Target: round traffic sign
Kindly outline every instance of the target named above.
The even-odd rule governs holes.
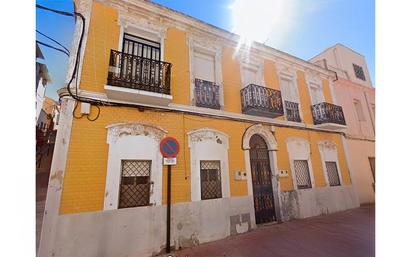
[[[179,144],[175,138],[169,137],[165,137],[167,138],[162,139],[160,143],[160,150],[163,156],[167,158],[175,158],[179,151]]]

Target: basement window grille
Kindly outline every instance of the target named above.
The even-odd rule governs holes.
[[[298,189],[305,189],[310,188],[312,187],[311,182],[309,170],[308,160],[294,160],[294,165],[296,180]]]
[[[340,181],[338,171],[336,162],[330,161],[326,161],[328,162],[325,162],[327,174],[328,175],[329,183],[330,186],[338,186],[340,185]]]
[[[200,161],[201,186],[201,200],[211,199],[222,198],[221,178],[220,161]]]
[[[148,206],[150,197],[150,186],[151,160],[122,160],[121,164],[122,168],[122,174],[120,187],[119,200],[119,208],[125,208],[143,206]]]

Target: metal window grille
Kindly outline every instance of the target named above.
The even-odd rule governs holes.
[[[222,197],[221,178],[220,161],[200,161],[201,185],[201,200],[220,198]]]
[[[130,34],[124,33],[123,50],[123,52],[129,54],[146,58],[153,60],[161,61],[160,60],[161,54],[160,43],[136,36]]]
[[[122,174],[120,187],[119,202],[119,208],[124,208],[141,206],[145,206],[149,205],[150,193],[150,189],[151,181],[150,183],[151,161],[149,160],[122,160]]]
[[[329,185],[332,186],[338,186],[340,185],[340,181],[338,171],[336,162],[327,161],[326,163],[325,161],[326,167],[326,169],[329,181]]]
[[[354,73],[355,71],[355,76],[360,79],[366,81],[366,80],[363,69],[361,66],[354,64],[353,63]]]
[[[307,160],[294,160],[294,165],[295,173],[297,184],[297,188],[299,189],[312,188],[310,176],[308,163]]]
[[[299,111],[299,103],[291,102],[289,101],[285,101],[285,109],[286,117],[288,121],[301,122],[300,114]]]

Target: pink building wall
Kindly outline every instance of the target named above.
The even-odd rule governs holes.
[[[339,78],[334,84],[334,93],[338,105],[342,106],[347,126],[346,130],[349,154],[349,156],[354,176],[354,181],[359,197],[360,203],[370,203],[375,201],[374,184],[374,179],[369,161],[369,157],[375,157],[375,114],[375,89],[370,87],[363,86],[345,79]],[[354,103],[355,98],[360,101],[365,120],[359,122]]]

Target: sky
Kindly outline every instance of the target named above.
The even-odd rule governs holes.
[[[305,60],[312,58],[327,48],[338,43],[343,44],[365,56],[373,85],[375,81],[375,0],[369,0],[240,0],[152,0],[155,2],[186,14],[216,26],[232,32],[240,32],[236,26],[236,19],[232,15],[236,9],[235,1],[241,1],[254,4],[247,7],[246,12],[240,13],[240,19],[246,26],[252,24],[253,28],[260,27],[262,32],[271,24],[271,29],[262,41],[267,45]],[[74,19],[42,10],[36,8],[36,29],[54,39],[70,49],[74,27]],[[46,95],[56,100],[58,99],[56,90],[64,86],[67,70],[68,58],[63,53],[41,46],[52,80],[46,91]],[[52,8],[66,11],[73,12],[73,5],[71,0],[51,0],[43,1],[37,0],[36,3]],[[49,44],[56,45],[37,33],[36,40]],[[263,15],[254,16],[250,13],[263,12],[270,13],[266,21]],[[271,6],[271,8],[259,8],[259,4],[266,6]]]

